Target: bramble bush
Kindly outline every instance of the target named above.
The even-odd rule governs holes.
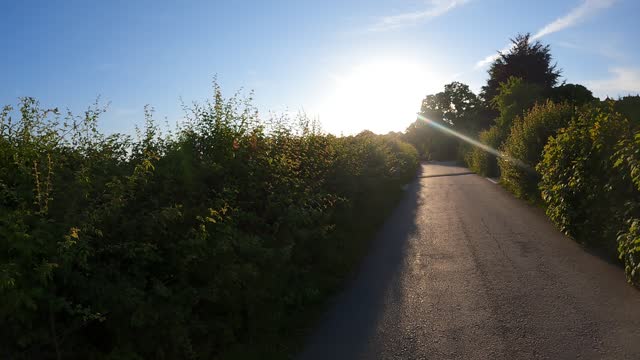
[[[541,159],[543,149],[549,137],[555,135],[558,130],[568,125],[574,114],[574,107],[566,103],[558,104],[548,101],[541,104],[536,105],[525,114],[523,118],[518,117],[511,128],[510,132],[501,149],[510,159],[517,159],[528,167],[522,166],[506,159],[499,159],[501,182],[505,187],[519,197],[536,202],[540,201],[540,193],[538,187],[540,176],[534,169]]]
[[[281,357],[292,351],[291,339],[300,334],[313,308],[319,306],[349,271],[368,237],[400,194],[400,186],[414,178],[418,163],[416,149],[397,138],[366,133],[343,138],[320,133],[312,121],[302,118],[296,123],[288,119],[261,120],[250,99],[224,98],[216,85],[212,101],[191,107],[187,121],[170,133],[163,135],[147,108],[145,127],[134,136],[101,134],[97,122],[104,109],[94,106],[81,117],[40,108],[36,101],[25,97],[16,111],[7,106],[0,114],[0,299],[0,355],[17,359],[123,359],[236,358]]]

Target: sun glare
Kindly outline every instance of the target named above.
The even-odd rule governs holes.
[[[377,133],[386,133],[390,131],[402,131],[412,122],[416,119],[415,113],[419,110],[421,101],[425,95],[432,92],[442,85],[435,74],[429,72],[429,67],[416,61],[391,59],[366,62],[354,67],[344,75],[334,75],[333,84],[327,91],[329,94],[319,109],[320,120],[325,130],[333,133],[349,135],[358,133],[363,130],[370,130]]]

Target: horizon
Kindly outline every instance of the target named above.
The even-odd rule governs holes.
[[[183,119],[180,99],[187,103],[205,100],[211,93],[211,81],[216,76],[226,96],[242,89],[255,92],[255,103],[262,116],[271,112],[290,115],[302,112],[319,121],[324,131],[338,135],[350,135],[365,130],[381,133],[404,130],[413,121],[424,96],[441,91],[443,85],[455,81],[468,84],[476,94],[487,77],[486,70],[498,50],[508,50],[509,39],[520,33],[530,32],[533,38],[551,46],[551,52],[562,73],[561,82],[584,84],[599,98],[617,97],[640,92],[640,44],[634,42],[633,17],[640,9],[638,2],[618,0],[545,1],[541,4],[504,4],[489,0],[401,1],[391,6],[381,1],[373,2],[364,10],[355,3],[301,4],[281,0],[274,5],[245,1],[240,4],[210,4],[194,2],[172,6],[165,1],[152,8],[143,2],[64,6],[43,2],[6,4],[1,7],[8,20],[1,25],[9,55],[2,59],[4,88],[0,91],[1,104],[15,104],[18,97],[33,96],[45,106],[67,107],[75,113],[83,111],[99,97],[102,104],[111,104],[99,123],[105,132],[132,133],[135,125],[142,125],[145,104],[153,107],[157,118],[172,124]],[[450,32],[452,23],[458,28]]]

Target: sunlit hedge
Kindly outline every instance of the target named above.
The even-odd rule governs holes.
[[[501,182],[504,186],[518,196],[533,201],[539,201],[540,195],[538,188],[539,176],[535,169],[541,158],[543,149],[549,137],[556,134],[559,129],[569,124],[574,112],[574,106],[567,104],[554,104],[551,100],[542,104],[538,104],[528,111],[524,117],[515,120],[510,132],[501,149],[506,155],[508,159],[518,159],[518,163],[504,159],[499,159]]]
[[[33,99],[24,99],[16,111],[6,108],[0,115],[0,284],[0,356],[15,359],[112,359],[249,358],[267,354],[282,357],[291,350],[287,346],[309,314],[343,278],[355,260],[365,240],[396,199],[402,184],[412,179],[418,166],[416,149],[396,138],[365,133],[347,138],[320,134],[310,121],[262,121],[250,102],[235,98],[224,99],[217,87],[210,103],[192,106],[187,123],[163,136],[148,110],[146,126],[135,136],[101,134],[96,123],[103,110],[95,107],[79,117],[40,108]]]
[[[618,238],[618,250],[620,259],[623,261],[628,280],[640,287],[640,130],[636,130],[634,136],[629,139],[624,139],[618,143],[618,151],[615,155],[615,168],[619,170],[624,178],[631,181],[635,189],[630,191],[631,196],[625,204],[627,208],[627,221],[628,229],[623,229]]]
[[[584,110],[554,137],[550,139],[544,150],[543,159],[536,168],[542,177],[540,184],[542,197],[547,205],[547,214],[563,231],[580,241],[604,249],[613,255],[618,247],[616,240],[618,234],[629,228],[628,220],[637,211],[638,193],[625,171],[615,165],[620,148],[631,137],[631,128],[626,118],[613,110],[613,106],[593,106]]]
[[[478,140],[482,143],[496,150],[500,149],[502,145],[509,135],[513,124],[541,99],[542,89],[537,85],[527,83],[520,78],[514,77],[510,77],[507,82],[500,84],[499,92],[492,101],[493,105],[499,112],[499,116],[495,119],[494,124],[488,129],[483,131],[478,134]],[[484,176],[497,177],[500,175],[500,168],[498,165],[498,160],[496,156],[487,152],[483,149],[476,147],[464,156],[465,160],[470,169]]]
[[[494,177],[498,176],[499,172],[496,156],[478,147],[473,147],[465,156],[465,161],[471,170],[483,176]],[[479,133],[478,140],[481,143],[497,150],[500,146],[504,137],[498,127],[494,125],[488,129]]]

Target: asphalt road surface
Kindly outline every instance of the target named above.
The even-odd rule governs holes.
[[[626,283],[622,269],[589,252],[559,232],[540,210],[516,199],[500,187],[464,168],[448,164],[424,164],[418,180],[409,186],[403,199],[374,240],[371,250],[352,279],[334,300],[321,321],[309,337],[300,359],[592,359],[640,359],[640,292]]]

